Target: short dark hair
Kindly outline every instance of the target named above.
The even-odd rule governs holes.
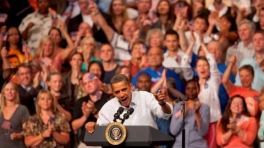
[[[31,71],[29,72],[32,73],[32,68],[30,64],[26,63],[24,63],[20,64],[17,68],[17,74],[20,68],[27,68]]]
[[[193,20],[195,21],[197,19],[203,19],[208,27],[209,23],[206,17],[202,15],[198,15],[196,16],[195,16]]]
[[[177,32],[175,30],[171,29],[170,29],[168,30],[167,30],[165,34],[164,39],[165,40],[168,35],[175,35],[179,41],[179,36]]]
[[[126,84],[130,84],[130,81],[129,80],[125,75],[121,74],[117,74],[113,76],[110,82],[111,86],[114,84],[124,81]]]
[[[186,82],[186,86],[190,83],[195,83],[197,85],[198,89],[200,89],[200,85],[198,81],[198,78],[195,77],[187,81]]]
[[[239,72],[242,70],[246,70],[252,74],[254,78],[254,68],[250,65],[243,65],[243,66],[239,68]]]
[[[138,77],[145,76],[149,78],[151,81],[151,76],[147,73],[145,72],[143,72],[139,74]]]
[[[264,36],[264,31],[260,30],[258,30],[254,32],[254,35],[258,34],[262,34],[260,35]]]

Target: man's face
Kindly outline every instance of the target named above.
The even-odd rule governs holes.
[[[82,83],[84,91],[88,93],[88,94],[92,94],[96,92],[97,91],[99,87],[98,83],[98,79],[95,75],[91,73],[86,73],[88,74],[84,74],[82,81]]]
[[[253,46],[255,51],[258,52],[262,52],[264,49],[264,36],[260,33],[256,33],[253,37]]]
[[[132,97],[131,93],[132,89],[132,85],[130,84],[128,84],[124,81],[120,81],[122,82],[115,83],[111,85],[113,94],[116,98],[118,98],[119,101],[122,106],[129,107],[129,106],[131,102]]]
[[[139,91],[145,91],[150,92],[151,88],[151,84],[152,84],[150,77],[146,75],[140,75],[137,80],[137,87]]]
[[[80,0],[78,1],[81,12],[85,14],[89,14],[90,12],[88,8],[89,6],[89,0]]]
[[[101,48],[100,53],[100,57],[102,60],[103,61],[108,62],[112,60],[114,56],[114,52],[112,47],[109,45],[103,45]]]
[[[28,86],[30,86],[32,80],[32,76],[29,68],[25,67],[20,67],[17,72],[17,76],[18,80],[19,81],[21,85]]]
[[[38,8],[40,13],[47,13],[50,6],[49,0],[37,0],[37,2]]]
[[[142,13],[148,13],[149,9],[150,11],[151,5],[151,0],[138,0],[137,8],[139,13],[141,14]]]
[[[149,66],[152,67],[158,67],[162,65],[163,58],[163,54],[161,49],[160,48],[152,47],[154,48],[150,48],[148,52],[148,58]]]
[[[249,24],[245,24],[247,23],[243,24],[238,28],[238,31],[239,37],[242,41],[245,40],[249,40],[252,36],[252,32],[250,28]]]
[[[124,37],[127,41],[129,41],[133,39],[133,33],[137,30],[135,21],[131,20],[127,20],[124,24],[122,30]]]
[[[176,35],[166,35],[164,42],[166,47],[167,47],[168,50],[173,51],[177,50],[177,49],[179,45],[178,39]]]
[[[213,54],[215,58],[217,61],[221,60],[222,53],[220,47],[219,43],[215,41],[210,43],[209,43],[207,47],[208,47],[208,51]]]

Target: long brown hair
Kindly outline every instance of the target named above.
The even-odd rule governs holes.
[[[241,114],[245,115],[246,116],[250,116],[250,114],[247,108],[246,101],[245,103],[245,98],[243,96],[239,95],[235,95],[233,96],[229,99],[226,107],[222,117],[218,128],[220,128],[222,132],[226,132],[228,131],[227,124],[229,124],[230,120],[229,122],[231,115],[232,117],[232,113],[230,109],[230,108],[232,101],[236,98],[240,98],[242,100],[243,106],[243,110]]]
[[[121,1],[124,7],[124,11],[122,15],[122,24],[124,24],[128,19],[129,21],[129,18],[126,10],[127,6],[126,8],[126,2],[125,4],[124,0],[118,0],[119,1]],[[111,17],[113,22],[115,21],[115,16],[113,10],[113,5],[114,1],[117,1],[117,0],[112,0],[110,4],[109,11],[109,13]]]

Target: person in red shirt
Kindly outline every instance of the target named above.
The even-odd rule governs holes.
[[[260,93],[252,88],[252,85],[251,87],[254,77],[254,71],[253,67],[249,65],[245,65],[240,68],[239,71],[239,75],[242,85],[243,86],[237,86],[232,83],[229,79],[229,75],[231,74],[232,69],[236,62],[236,57],[234,56],[233,55],[230,59],[229,64],[223,76],[222,81],[223,84],[229,95],[229,97],[231,97],[238,94],[244,97],[247,105],[247,108],[249,112],[251,115],[256,117],[258,115],[259,111],[259,97]]]
[[[256,137],[258,128],[257,124],[257,120],[253,117],[250,117],[250,114],[247,108],[245,98],[240,95],[235,95],[229,99],[225,112],[223,114],[222,118],[218,120],[217,127],[217,144],[222,147],[227,148],[246,148],[253,147],[253,143]]]

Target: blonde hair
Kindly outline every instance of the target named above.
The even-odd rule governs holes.
[[[89,42],[89,43],[93,44],[94,48],[96,47],[96,42],[94,38],[89,36],[84,38],[81,40],[80,46],[83,47],[85,43],[85,42]]]
[[[56,103],[55,99],[50,92],[50,91],[45,90],[41,90],[38,94],[36,101],[36,112],[39,116],[41,112],[41,109],[39,105],[38,104],[39,99],[44,95],[47,95],[51,98],[52,102],[51,110],[54,114],[56,111],[57,101]]]
[[[161,47],[162,45],[163,38],[163,34],[161,30],[162,29],[156,28],[149,30],[146,36],[146,40],[145,41],[147,46],[150,46],[150,40],[152,36],[158,34],[159,38],[160,36],[161,42]]]
[[[55,44],[53,40],[48,36],[44,36],[40,41],[37,49],[35,55],[35,57],[39,58],[43,58],[44,54],[43,56],[43,51],[42,46],[44,42],[50,41],[52,44],[52,52],[50,56],[50,58],[53,58],[55,51]]]
[[[5,85],[4,86],[1,91],[1,98],[0,99],[1,99],[0,103],[0,107],[1,113],[2,114],[4,109],[6,106],[6,99],[4,95],[5,87],[8,85],[10,85],[15,89],[16,93],[15,91],[16,95],[15,93],[15,98],[14,102],[17,104],[20,104],[20,100],[17,87],[14,83],[10,82],[9,82]]]

